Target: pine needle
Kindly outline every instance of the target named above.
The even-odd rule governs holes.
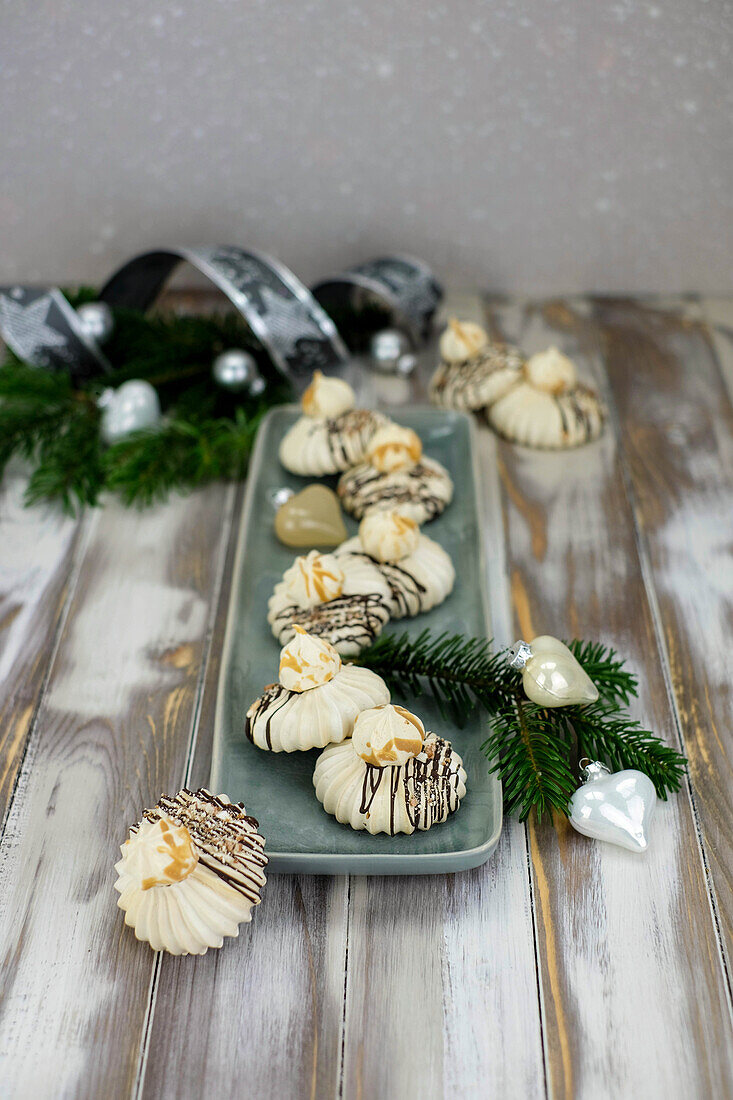
[[[402,698],[430,692],[445,718],[452,717],[459,724],[477,705],[486,712],[491,733],[481,747],[490,762],[490,769],[502,779],[505,810],[524,820],[534,808],[539,816],[552,810],[567,814],[569,799],[579,783],[571,765],[579,757],[598,759],[614,770],[636,768],[649,776],[661,798],[679,789],[685,769],[685,758],[631,718],[624,709],[638,694],[638,681],[613,650],[600,643],[573,640],[569,647],[599,689],[600,698],[595,705],[545,709],[528,700],[522,688],[521,675],[509,665],[506,651],[494,652],[490,642],[457,634],[432,635],[425,629],[414,642],[407,634],[381,636],[357,661],[382,675],[395,695]]]

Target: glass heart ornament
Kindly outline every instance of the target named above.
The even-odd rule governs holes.
[[[586,780],[572,795],[569,806],[569,819],[575,830],[586,836],[618,845],[632,852],[639,853],[647,850],[649,828],[656,808],[657,798],[653,783],[644,773],[631,769],[613,773],[600,761],[581,761],[581,773]]]
[[[567,646],[557,638],[545,635],[534,638],[531,643],[519,640],[512,648],[509,661],[512,667],[522,670],[523,686],[528,698],[543,707],[558,707],[592,703],[598,699],[598,691],[590,678]]]

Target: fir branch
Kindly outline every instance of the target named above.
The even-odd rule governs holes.
[[[642,771],[651,779],[660,798],[666,799],[667,793],[679,790],[686,768],[686,758],[611,703],[600,700],[591,706],[565,708],[561,717],[577,738],[577,753],[579,758],[599,759],[613,770],[636,769]]]
[[[264,410],[249,417],[239,409],[234,419],[206,420],[199,423],[174,420],[159,429],[136,432],[108,449],[104,457],[107,487],[118,492],[126,504],[146,505],[167,495],[172,489],[194,488],[212,480],[240,478],[245,473],[254,437]]]
[[[491,717],[492,733],[480,748],[492,763],[490,771],[497,772],[502,780],[504,806],[507,814],[518,812],[520,820],[525,820],[534,808],[540,820],[543,813],[555,810],[567,816],[569,800],[577,785],[569,764],[567,745],[558,740],[557,724],[551,713],[518,696],[496,712]]]
[[[503,652],[492,653],[490,641],[445,633],[434,638],[426,628],[415,640],[406,633],[397,636],[384,633],[357,658],[358,662],[378,673],[396,693],[418,694],[427,687],[436,701],[444,718],[451,717],[460,723],[468,711],[478,703],[491,712],[503,706],[511,696],[513,687],[519,682],[518,675],[509,669]]]
[[[444,717],[452,717],[459,722],[478,705],[488,713],[492,732],[482,746],[493,770],[502,778],[506,813],[518,812],[523,821],[534,808],[539,816],[552,810],[567,814],[568,802],[577,785],[570,762],[577,756],[598,759],[613,769],[636,768],[648,774],[661,797],[679,788],[686,760],[627,714],[623,707],[638,693],[638,681],[612,649],[597,642],[571,641],[570,648],[599,689],[600,697],[595,705],[544,709],[529,701],[524,694],[520,673],[509,666],[506,651],[493,653],[490,642],[457,634],[442,634],[434,638],[426,629],[413,641],[408,634],[383,635],[356,660],[380,674],[396,696],[418,696],[428,690],[435,699]]]
[[[600,697],[611,701],[620,701],[628,706],[631,698],[638,696],[638,678],[624,667],[624,663],[614,650],[600,643],[584,641],[574,639],[566,644],[599,690]]]

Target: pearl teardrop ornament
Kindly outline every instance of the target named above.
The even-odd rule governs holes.
[[[523,672],[523,686],[528,698],[543,707],[557,707],[592,703],[598,699],[598,690],[567,646],[559,640],[551,636],[538,636],[529,644],[523,641],[517,642],[513,648],[509,664]]]

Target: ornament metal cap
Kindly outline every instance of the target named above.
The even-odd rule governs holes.
[[[600,761],[592,761],[588,758],[583,758],[578,762],[579,770],[585,782],[589,782],[599,778],[605,775],[611,774],[611,770],[604,764]]]
[[[526,642],[519,639],[510,650],[509,663],[510,667],[520,670],[524,669],[528,661],[533,656],[531,646]]]

